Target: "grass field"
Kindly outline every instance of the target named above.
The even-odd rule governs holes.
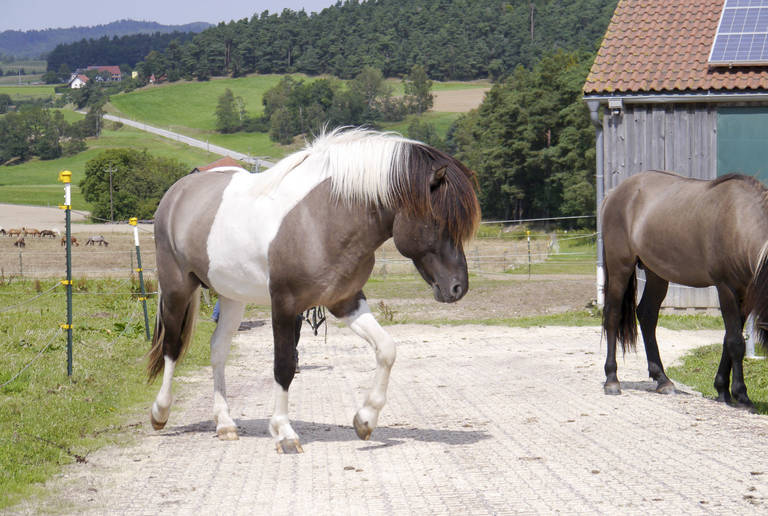
[[[0,342],[3,364],[0,370],[0,441],[0,511],[24,498],[41,490],[41,484],[65,464],[86,460],[90,451],[114,441],[128,416],[147,410],[159,386],[147,386],[143,356],[149,345],[145,340],[141,307],[135,296],[135,286],[126,280],[75,280],[73,308],[73,375],[68,378],[66,367],[66,335],[58,326],[66,317],[65,290],[55,281],[30,282],[10,281],[5,277],[0,284],[0,332],[4,335]],[[185,370],[209,363],[208,342],[214,325],[202,319],[195,336],[195,341],[181,364]],[[17,302],[30,299],[40,294],[44,294],[27,304],[18,307]],[[15,379],[11,378],[32,360],[31,365]],[[210,316],[210,307],[203,308]],[[148,304],[154,311],[154,301]]]
[[[217,145],[269,160],[276,161],[296,149],[296,145],[284,146],[271,142],[267,133],[238,133],[225,135],[215,132],[215,110],[218,99],[228,87],[235,95],[243,98],[250,115],[262,112],[261,100],[264,93],[280,81],[281,75],[259,75],[235,79],[220,78],[205,82],[182,82],[148,87],[129,93],[112,96],[107,108],[108,112],[174,131]],[[0,202],[49,206],[61,204],[61,188],[57,181],[58,171],[66,169],[73,171],[73,207],[86,210],[90,208],[84,201],[77,186],[82,178],[86,161],[94,157],[103,149],[124,147],[147,150],[154,154],[179,159],[191,168],[218,160],[219,156],[127,127],[115,131],[112,124],[107,124],[100,138],[88,140],[88,150],[75,156],[48,161],[34,159],[20,165],[0,167]],[[7,92],[14,98],[48,97],[54,94],[52,86],[0,86],[0,92]],[[428,112],[421,117],[434,126],[443,137],[459,114],[447,112]],[[435,82],[434,89],[438,91],[487,87],[487,83]],[[414,116],[410,116],[402,122],[383,124],[384,129],[405,133]],[[66,119],[71,122],[82,116],[71,111],[63,110]],[[397,87],[402,81],[390,78],[390,83]],[[296,79],[313,80],[302,75],[296,75]],[[395,92],[402,94],[402,87]]]
[[[55,96],[54,86],[50,85],[29,85],[19,86],[12,82],[10,84],[0,82],[0,93],[9,94],[14,101],[22,100],[43,99]]]
[[[722,344],[716,344],[695,350],[684,357],[681,366],[669,368],[668,375],[673,379],[681,382],[694,388],[703,394],[714,399],[717,395],[714,385],[715,376],[722,352]],[[744,359],[744,376],[749,396],[760,414],[768,414],[768,360]]]
[[[154,154],[177,159],[187,164],[190,169],[217,160],[220,156],[125,126],[115,131],[114,124],[108,123],[100,138],[87,140],[88,150],[74,156],[47,161],[34,159],[19,165],[0,167],[0,202],[6,203],[56,206],[63,201],[63,189],[58,180],[58,172],[62,170],[72,170],[72,202],[73,209],[90,210],[90,206],[84,200],[79,191],[79,183],[84,177],[85,163],[106,149],[113,148],[122,148],[145,149]]]

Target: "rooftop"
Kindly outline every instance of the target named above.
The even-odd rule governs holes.
[[[736,67],[710,67],[708,61],[709,55],[720,18],[723,0],[620,0],[609,25],[584,87],[584,95],[722,91],[751,91],[768,89],[768,66]]]

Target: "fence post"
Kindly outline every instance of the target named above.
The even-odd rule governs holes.
[[[528,278],[530,281],[531,277],[531,247],[530,230],[526,230],[527,239],[528,255]]]
[[[139,238],[138,233],[137,220],[136,216],[129,219],[129,224],[133,226],[134,237],[136,250],[137,264],[137,271],[139,275],[139,280],[141,296],[139,298],[142,302],[144,315],[146,340],[150,341],[150,338],[147,305],[146,300],[147,300],[143,278],[143,271],[141,263]]]
[[[23,284],[24,281],[23,268],[23,262],[22,251],[19,251],[19,266],[20,278]]]
[[[61,282],[66,286],[67,298],[67,323],[60,326],[67,331],[67,375],[71,377],[73,366],[73,355],[72,344],[73,340],[72,331],[72,289],[71,266],[71,171],[65,170],[59,173],[59,181],[64,183],[64,195],[65,199],[64,204],[60,208],[65,210],[66,266],[66,279]]]

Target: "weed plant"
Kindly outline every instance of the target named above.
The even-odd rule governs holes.
[[[66,321],[66,289],[55,280],[22,281],[5,278],[0,287],[0,454],[0,511],[41,490],[41,485],[65,464],[87,461],[89,453],[102,445],[127,439],[126,430],[147,424],[145,417],[159,386],[147,385],[144,356],[150,346],[145,337],[142,307],[129,280],[74,280],[73,299],[73,375],[67,376],[66,332],[58,326]],[[193,343],[181,364],[182,371],[209,363],[208,341],[214,325],[201,316]],[[150,298],[150,321],[154,321],[155,299]]]

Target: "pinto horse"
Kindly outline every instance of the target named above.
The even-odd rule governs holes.
[[[214,388],[213,414],[219,439],[238,439],[226,398],[224,370],[232,336],[240,324],[246,303],[271,304],[274,344],[275,407],[268,426],[280,453],[287,447],[301,451],[298,437],[288,419],[288,393],[296,368],[294,352],[301,312],[315,305],[325,306],[374,348],[377,363],[374,384],[352,421],[359,438],[369,439],[385,401],[390,371],[396,356],[395,343],[373,317],[361,290],[374,266],[374,251],[391,236],[401,254],[411,259],[439,302],[457,302],[469,289],[463,242],[475,232],[480,217],[474,174],[459,161],[427,145],[387,133],[351,129],[323,134],[305,149],[287,157],[266,172],[254,175],[243,169],[224,167],[191,174],[177,181],[162,198],[155,215],[155,234],[159,295],[157,316],[148,366],[150,380],[163,371],[162,385],[150,412],[153,428],[162,429],[170,416],[172,375],[178,359],[190,341],[198,308],[200,285],[212,288],[220,295],[220,315],[210,343]]]
[[[637,335],[635,317],[639,321],[647,356],[649,376],[657,382],[657,393],[675,393],[675,387],[664,372],[655,335],[659,311],[670,281],[693,287],[716,286],[725,329],[722,357],[714,381],[719,401],[752,409],[743,376],[744,339],[742,333],[746,317],[751,313],[756,317],[757,341],[766,342],[768,323],[768,266],[766,254],[768,247],[768,190],[757,180],[749,176],[729,174],[710,181],[684,178],[670,172],[648,171],[629,177],[607,196],[602,207],[602,227],[606,276],[603,326],[607,337],[606,380],[604,388],[606,394],[620,394],[620,385],[616,372],[616,341],[621,342],[623,350],[634,348]],[[645,270],[646,282],[640,303],[636,306],[636,265]],[[733,382],[729,393],[731,370]]]

